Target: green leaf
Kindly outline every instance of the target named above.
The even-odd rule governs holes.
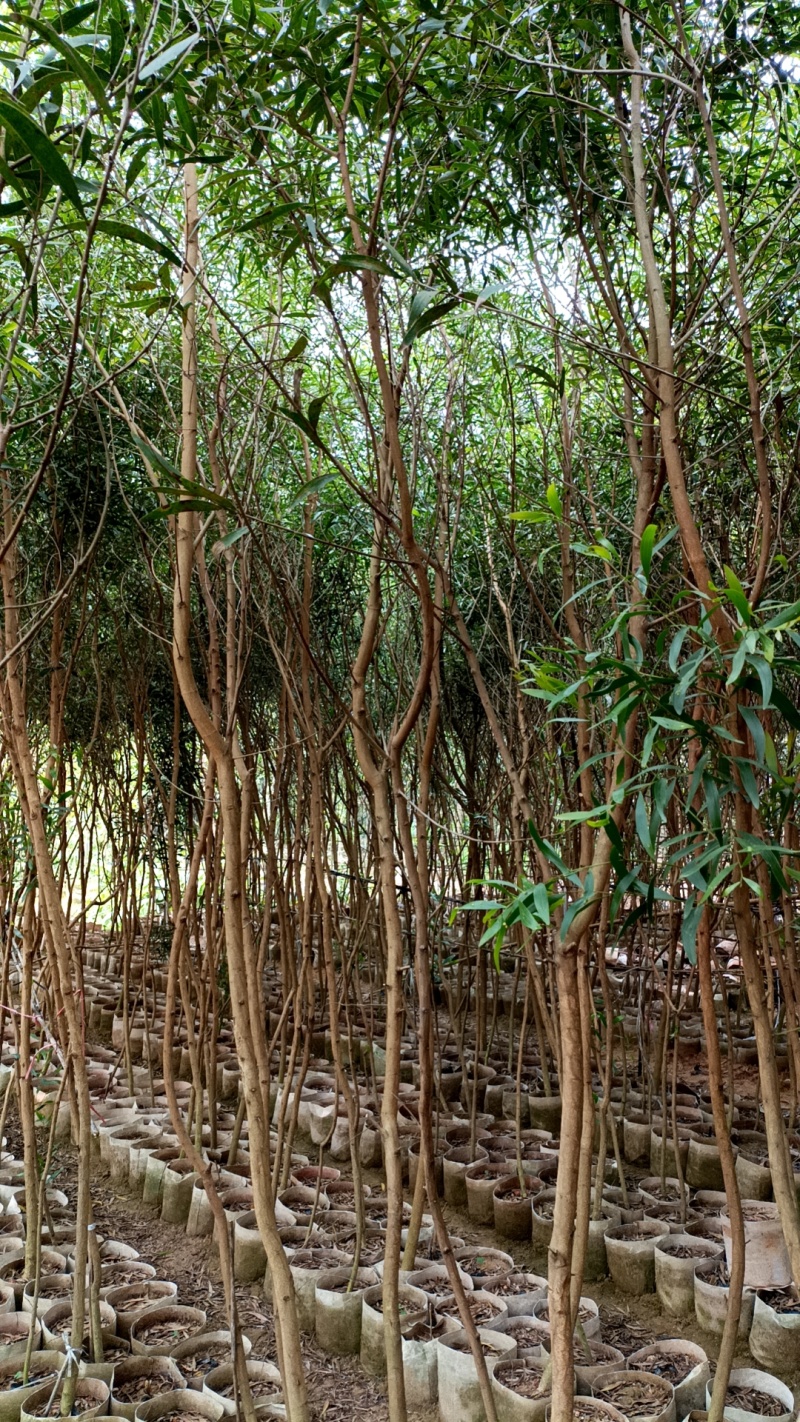
[[[800,601],[787,606],[771,617],[764,625],[764,630],[777,630],[797,621],[800,620]]]
[[[180,471],[162,455],[158,450],[136,435],[132,434],[132,441],[147,462],[173,477],[176,481],[180,481]]]
[[[560,521],[563,517],[563,506],[557,489],[555,483],[550,483],[546,491],[545,497],[550,508],[554,516]]]
[[[646,578],[649,580],[654,546],[658,531],[657,524],[648,524],[642,534],[639,548],[641,566]]]
[[[316,433],[322,409],[328,397],[327,394],[320,397],[316,397],[310,401],[308,408],[308,421],[312,428]]]
[[[534,903],[539,918],[544,925],[549,925],[550,921],[550,908],[549,897],[545,884],[536,884],[533,891]]]
[[[416,294],[411,304],[408,326],[403,338],[403,345],[411,346],[416,339],[430,329],[458,304],[459,298],[453,297],[430,304],[435,292],[427,288],[424,292]],[[417,311],[415,315],[415,303],[418,303]]]
[[[292,509],[306,502],[308,498],[319,494],[329,484],[339,476],[336,472],[330,471],[305,483],[290,502],[289,508]]]
[[[772,700],[773,682],[773,671],[766,659],[760,656],[750,656],[747,663],[756,670],[761,684],[763,704],[764,709],[769,709]]]
[[[737,576],[728,565],[724,565],[724,573],[728,589],[728,597],[740,615],[745,625],[749,626],[752,621],[752,610],[742,586]]]
[[[160,73],[164,68],[180,59],[196,45],[200,37],[199,31],[165,49],[143,67],[138,76],[140,81],[144,81]]]
[[[109,116],[111,112],[106,95],[104,80],[81,55],[73,44],[49,24],[30,15],[22,15],[16,12],[18,18],[48,41],[63,57],[68,65],[89,91],[101,110]]]
[[[640,792],[637,798],[635,810],[635,822],[637,834],[647,854],[652,857],[653,851],[650,835],[650,822],[644,797]]]
[[[217,541],[214,546],[214,552],[217,553],[228,550],[243,538],[251,530],[245,525],[236,528]]]
[[[741,705],[737,708],[749,729],[752,736],[758,761],[763,762],[765,755],[765,735],[764,728],[755,709]]]
[[[551,514],[544,510],[524,510],[511,513],[510,520],[517,522],[522,522],[530,524],[539,524],[549,521]]]
[[[102,218],[97,223],[97,229],[109,235],[134,243],[154,252],[174,265],[180,267],[182,263],[180,257],[168,244],[153,236],[145,230],[117,220]]]
[[[74,177],[58,148],[21,107],[7,95],[0,99],[0,125],[11,130],[20,140],[36,163],[83,216],[84,211],[77,185]]]
[[[99,0],[88,0],[88,2],[73,7],[65,11],[58,22],[57,27],[61,32],[68,32],[81,24],[96,12],[99,6]]]
[[[681,936],[685,955],[690,964],[694,965],[697,961],[696,944],[697,931],[704,908],[703,903],[690,898],[686,903],[682,919]]]
[[[287,362],[292,362],[297,360],[303,355],[309,344],[308,337],[302,334],[293,344],[289,351],[283,359]]]

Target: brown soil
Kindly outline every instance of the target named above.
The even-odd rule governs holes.
[[[171,1391],[176,1387],[176,1383],[166,1373],[152,1377],[141,1377],[132,1379],[128,1382],[114,1384],[114,1399],[119,1402],[129,1403],[140,1402],[158,1395],[166,1391]]]
[[[624,1413],[629,1422],[634,1422],[662,1411],[668,1403],[671,1396],[671,1388],[654,1378],[652,1383],[639,1379],[621,1378],[608,1383],[595,1384],[595,1395],[610,1403]]]
[[[659,1352],[656,1348],[644,1358],[639,1360],[637,1365],[638,1369],[666,1379],[674,1385],[683,1381],[698,1365],[698,1359],[689,1354]]]
[[[759,1291],[759,1296],[765,1304],[772,1308],[778,1314],[791,1314],[800,1313],[800,1297],[796,1291],[790,1287],[785,1289],[765,1290]]]
[[[159,1344],[164,1344],[163,1351],[167,1353],[180,1342],[197,1330],[197,1325],[191,1322],[165,1321],[136,1328],[136,1337],[139,1342],[149,1348]]]
[[[480,1252],[475,1253],[461,1257],[458,1262],[461,1269],[474,1279],[481,1279],[495,1276],[509,1271],[509,1266],[503,1261],[492,1258],[488,1258]]]
[[[753,1388],[737,1387],[728,1387],[726,1398],[726,1405],[738,1408],[744,1411],[767,1417],[773,1417],[782,1416],[786,1410],[784,1405],[779,1399]]]
[[[515,1360],[508,1368],[504,1368],[498,1378],[498,1382],[521,1397],[532,1398],[537,1395],[544,1371],[545,1365],[527,1360]]]

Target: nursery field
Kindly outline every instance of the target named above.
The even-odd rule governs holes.
[[[800,501],[800,9],[789,0],[106,0],[10,0],[0,23],[0,1422],[59,1417],[322,1422],[796,1422],[800,1368]]]

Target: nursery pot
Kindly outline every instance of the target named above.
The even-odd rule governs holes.
[[[454,1256],[461,1272],[470,1278],[475,1288],[483,1287],[486,1281],[511,1273],[514,1268],[514,1261],[511,1255],[500,1250],[472,1245],[462,1245],[454,1249]]]
[[[517,1360],[512,1358],[499,1360],[492,1371],[491,1386],[498,1422],[544,1422],[550,1405],[550,1393],[546,1392],[539,1396],[525,1394],[535,1393],[548,1360],[544,1357],[540,1359],[525,1358]],[[520,1387],[523,1378],[527,1379],[525,1387]]]
[[[407,1405],[410,1409],[427,1408],[436,1403],[438,1395],[438,1355],[437,1342],[439,1337],[458,1330],[460,1324],[450,1316],[439,1316],[430,1308],[427,1312],[409,1320],[402,1330],[402,1351],[405,1395]]]
[[[719,1190],[724,1189],[724,1181],[718,1145],[713,1135],[691,1131],[685,1173],[686,1182],[693,1188]],[[737,1148],[733,1146],[734,1156],[737,1152]]]
[[[574,1351],[576,1382],[576,1389],[579,1395],[590,1395],[595,1384],[599,1384],[603,1378],[625,1369],[625,1355],[619,1350],[594,1338],[588,1340],[590,1359],[586,1360],[584,1348],[576,1344]]]
[[[526,1240],[531,1238],[532,1229],[531,1210],[531,1199],[542,1190],[542,1181],[536,1176],[524,1175],[521,1189],[519,1177],[515,1174],[509,1174],[499,1180],[495,1186],[493,1197],[494,1225],[497,1232],[501,1237],[516,1240]]]
[[[443,1157],[444,1199],[449,1205],[461,1208],[467,1207],[467,1195],[465,1175],[468,1167],[487,1158],[487,1152],[481,1147],[477,1146],[473,1149],[468,1145],[450,1148]]]
[[[549,1245],[553,1229],[553,1221],[552,1212],[556,1195],[555,1187],[544,1190],[531,1201],[531,1229],[534,1248],[545,1251]]]
[[[217,1422],[225,1413],[221,1402],[205,1394],[190,1389],[177,1389],[171,1392],[164,1393],[139,1405],[135,1413],[136,1422],[155,1422],[171,1413],[183,1413],[192,1414]]]
[[[384,1340],[384,1319],[382,1309],[382,1297],[383,1287],[380,1283],[364,1291],[362,1298],[362,1317],[360,1351],[361,1365],[368,1374],[375,1377],[386,1376],[386,1362]],[[411,1319],[418,1320],[427,1316],[428,1300],[422,1290],[402,1282],[399,1287],[400,1326]]]
[[[34,1336],[33,1349],[38,1348],[42,1333],[41,1323],[34,1320],[32,1314],[24,1313],[7,1313],[0,1316],[0,1362],[25,1356],[29,1335],[33,1330]]]
[[[775,1306],[779,1301],[774,1291],[757,1292],[754,1301],[753,1318],[748,1341],[751,1354],[763,1367],[786,1374],[795,1372],[800,1365],[800,1299],[796,1289],[786,1289],[780,1302],[796,1305],[796,1308],[781,1309]]]
[[[640,1412],[637,1407],[637,1422],[676,1422],[676,1407],[673,1386],[667,1380],[642,1371],[627,1370],[608,1375],[598,1382],[593,1389],[593,1395],[609,1402],[627,1417],[626,1407],[631,1405],[626,1399],[637,1385],[648,1390],[652,1395],[652,1411]]]
[[[608,1271],[607,1253],[605,1239],[608,1229],[614,1224],[620,1222],[618,1209],[601,1205],[601,1213],[598,1219],[589,1219],[587,1246],[584,1267],[584,1280],[595,1281],[605,1277]]]
[[[629,1224],[611,1225],[605,1236],[608,1265],[614,1283],[623,1292],[636,1296],[655,1291],[655,1269],[654,1254],[656,1241],[669,1235],[669,1225],[643,1220]]]
[[[145,1280],[154,1279],[157,1275],[154,1267],[141,1260],[131,1260],[129,1261],[115,1261],[111,1263],[101,1265],[100,1288],[99,1292],[101,1299],[107,1298],[108,1294],[118,1288]]]
[[[46,1383],[27,1398],[21,1407],[20,1414],[21,1422],[33,1422],[39,1418],[59,1417],[59,1401],[64,1384],[62,1380],[59,1384]],[[78,1378],[74,1385],[75,1389],[75,1398],[89,1403],[89,1407],[84,1407],[80,1414],[81,1418],[92,1418],[108,1411],[109,1387],[105,1382],[95,1378]],[[50,1410],[51,1398],[53,1410]]]
[[[711,1259],[722,1255],[722,1246],[684,1234],[671,1234],[656,1242],[654,1255],[656,1292],[664,1310],[677,1318],[689,1318],[693,1316],[695,1305],[694,1274],[697,1263],[705,1259]]]
[[[163,1175],[161,1217],[165,1222],[185,1225],[188,1220],[192,1197],[192,1192],[198,1176],[188,1160],[180,1159],[168,1162]]]
[[[645,1116],[641,1111],[631,1111],[622,1121],[622,1152],[629,1165],[642,1165],[645,1161],[649,1162],[649,1116]]]
[[[530,1123],[533,1128],[546,1130],[550,1136],[556,1136],[560,1130],[562,1107],[561,1096],[538,1096],[531,1094],[529,1100]]]
[[[705,1331],[719,1335],[723,1332],[728,1309],[729,1286],[710,1282],[706,1277],[711,1270],[715,1272],[721,1260],[715,1258],[702,1261],[695,1265],[694,1282],[694,1292],[695,1312],[698,1324]],[[754,1298],[752,1291],[745,1290],[742,1295],[741,1308],[737,1337],[742,1340],[748,1336],[753,1318]]]
[[[339,1356],[359,1354],[361,1341],[362,1307],[364,1293],[378,1282],[375,1270],[368,1268],[359,1269],[350,1289],[352,1268],[348,1266],[339,1269],[329,1270],[318,1276],[315,1294],[315,1330],[318,1343],[326,1353]]]
[[[111,1289],[106,1297],[106,1303],[115,1310],[117,1331],[124,1338],[129,1337],[132,1324],[146,1312],[154,1308],[164,1307],[177,1301],[177,1285],[172,1282],[154,1279],[144,1279],[139,1282]]]
[[[169,1355],[176,1363],[190,1388],[202,1389],[203,1378],[214,1367],[230,1362],[233,1354],[233,1339],[229,1330],[217,1330],[206,1333],[194,1334],[178,1343],[169,1350]],[[246,1358],[251,1351],[252,1347],[250,1339],[243,1333],[240,1338]]]
[[[41,1334],[46,1348],[61,1347],[64,1333],[70,1333],[73,1307],[71,1300],[53,1304],[41,1318]],[[101,1300],[99,1304],[101,1329],[114,1334],[116,1318],[113,1308]]]
[[[791,1282],[791,1269],[777,1204],[767,1202],[742,1200],[745,1241],[745,1262],[744,1285],[749,1288],[783,1288]],[[730,1219],[727,1215],[722,1215],[722,1232],[728,1268],[731,1264],[732,1250]]]
[[[199,1334],[206,1324],[206,1312],[196,1308],[176,1305],[151,1308],[139,1316],[130,1329],[131,1350],[134,1355],[173,1354],[175,1345],[193,1334]]]
[[[315,1297],[317,1286],[325,1283],[330,1275],[337,1275],[342,1268],[352,1264],[353,1260],[342,1251],[330,1248],[300,1250],[288,1260],[294,1287],[299,1328],[304,1332],[313,1333],[315,1328]]]
[[[467,1207],[470,1218],[475,1224],[494,1225],[494,1191],[497,1183],[508,1176],[508,1168],[505,1162],[492,1163],[488,1160],[478,1162],[468,1167],[465,1173]]]
[[[723,1415],[727,1422],[763,1422],[764,1413],[751,1411],[733,1397],[729,1403],[727,1398],[738,1389],[752,1389],[765,1394],[783,1406],[781,1414],[769,1413],[770,1422],[791,1422],[794,1412],[794,1399],[791,1389],[770,1374],[756,1369],[746,1368],[731,1370]],[[709,1381],[706,1388],[706,1411],[710,1405],[713,1382]]]
[[[236,1281],[246,1283],[253,1282],[263,1277],[267,1261],[266,1254],[258,1227],[255,1210],[237,1216],[234,1222],[234,1273]]]
[[[484,1422],[485,1413],[475,1364],[464,1329],[460,1329],[439,1338],[437,1342],[437,1355],[440,1422]],[[512,1359],[516,1352],[516,1345],[512,1339],[503,1334],[487,1329],[478,1329],[478,1335],[483,1348],[488,1371],[492,1374],[497,1363],[502,1358]]]
[[[506,1304],[509,1317],[531,1316],[534,1304],[546,1295],[548,1286],[547,1279],[538,1275],[515,1272],[501,1275],[486,1281],[482,1284],[483,1289],[503,1299]]]
[[[705,1404],[706,1386],[710,1376],[710,1366],[707,1353],[698,1345],[684,1339],[660,1340],[629,1355],[626,1364],[627,1369],[664,1376],[663,1360],[671,1357],[691,1360],[682,1378],[669,1377],[673,1387],[677,1417],[682,1420],[692,1410],[702,1408]]]
[[[64,1361],[64,1353],[54,1350],[33,1351],[31,1356],[28,1383],[14,1385],[15,1375],[21,1375],[21,1369],[24,1358],[13,1358],[0,1364],[0,1422],[18,1422],[21,1405],[47,1383],[52,1386]]]
[[[149,1400],[152,1395],[150,1391],[144,1392],[144,1384],[156,1383],[160,1391],[167,1392],[184,1387],[184,1378],[174,1361],[164,1356],[132,1356],[114,1366],[110,1415],[133,1419],[137,1408],[141,1402]],[[143,1395],[121,1400],[118,1393],[123,1388],[134,1393],[139,1389]]]
[[[601,1329],[598,1306],[591,1298],[581,1297],[579,1301],[578,1319],[587,1340],[600,1339]],[[536,1321],[546,1323],[550,1326],[548,1297],[546,1295],[533,1306],[533,1316]]]
[[[271,1401],[279,1405],[283,1403],[280,1374],[274,1365],[265,1361],[247,1360],[245,1364],[255,1407],[259,1407]],[[234,1366],[231,1361],[209,1371],[203,1380],[202,1394],[222,1404],[225,1415],[237,1416],[234,1389]]]

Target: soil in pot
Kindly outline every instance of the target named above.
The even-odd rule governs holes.
[[[651,1419],[675,1419],[674,1397],[672,1384],[665,1379],[644,1373],[628,1372],[609,1376],[597,1382],[592,1390],[595,1396],[610,1403],[615,1407],[631,1422],[647,1422]]]
[[[225,1329],[217,1332],[201,1335],[182,1342],[170,1350],[170,1354],[190,1387],[199,1389],[205,1376],[214,1369],[231,1361],[233,1344],[230,1333]],[[249,1354],[252,1345],[247,1337],[243,1335],[244,1353]]]
[[[494,1374],[496,1382],[512,1391],[521,1397],[532,1399],[538,1396],[549,1397],[548,1393],[538,1394],[547,1361],[536,1361],[532,1359],[516,1359],[498,1365]]]
[[[500,1320],[507,1316],[507,1310],[504,1302],[493,1295],[480,1290],[466,1293],[466,1299],[473,1321],[478,1328],[491,1328]],[[455,1296],[451,1295],[438,1300],[435,1310],[443,1317],[449,1317],[460,1320],[460,1311]]]
[[[499,1250],[467,1247],[456,1250],[455,1257],[459,1268],[472,1279],[476,1287],[481,1287],[484,1280],[511,1273],[514,1268],[514,1262],[511,1256]]]
[[[200,1332],[205,1324],[206,1316],[203,1311],[176,1305],[172,1307],[150,1309],[132,1324],[130,1333],[133,1352],[168,1354],[182,1341]]]

